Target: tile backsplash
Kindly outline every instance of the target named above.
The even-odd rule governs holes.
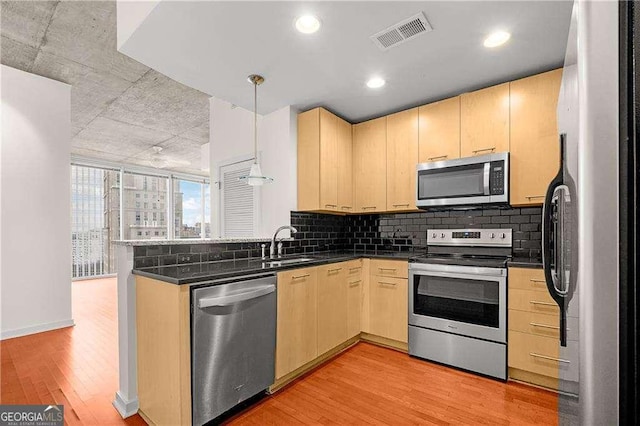
[[[288,255],[306,253],[341,250],[374,251],[425,251],[427,229],[477,228],[511,228],[513,232],[513,256],[541,260],[541,224],[542,214],[541,207],[496,209],[492,208],[472,210],[447,210],[428,212],[342,216],[303,212],[291,212],[291,223],[298,231],[291,240],[283,241],[284,253]],[[190,244],[143,246],[134,247],[134,268],[162,266],[220,260],[238,260],[261,257],[261,244],[265,244],[267,256],[270,242],[216,243],[197,243]]]
[[[450,210],[372,215],[356,215],[347,217],[349,237],[348,247],[358,250],[392,250],[397,251],[424,250],[426,246],[426,229],[485,228],[511,228],[513,232],[513,256],[535,259],[541,259],[541,226],[542,214],[541,207],[529,207],[527,208],[509,208],[501,209],[491,208],[468,210]]]

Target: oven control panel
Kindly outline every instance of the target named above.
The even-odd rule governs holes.
[[[457,246],[475,246],[498,247],[512,247],[512,229],[441,229],[435,230],[427,230],[427,245]]]

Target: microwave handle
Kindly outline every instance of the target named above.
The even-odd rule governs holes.
[[[484,175],[483,179],[484,183],[484,195],[490,195],[490,173],[491,163],[489,162],[485,162],[484,165]]]

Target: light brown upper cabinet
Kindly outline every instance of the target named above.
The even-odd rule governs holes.
[[[562,74],[563,70],[559,69],[511,82],[510,121],[510,204],[517,206],[543,204],[547,185],[559,170],[559,145],[556,112]]]
[[[419,107],[419,162],[441,161],[460,158],[460,96],[452,98]]]
[[[353,125],[353,165],[355,212],[373,213],[386,210],[386,131],[387,117],[376,119]]]
[[[461,125],[461,153],[462,157],[509,151],[509,82],[461,95],[460,115]]]
[[[418,162],[418,107],[387,116],[386,156],[387,170],[387,198],[386,211],[400,211],[415,210],[416,192],[416,166]]]
[[[351,153],[352,147],[351,125],[323,108],[316,108],[298,115],[298,151],[297,155],[298,183],[298,210],[303,211],[326,211],[347,213],[353,210]]]
[[[354,211],[353,186],[353,172],[352,174],[353,163],[352,124],[338,118],[337,123],[337,153],[338,157],[337,162],[337,181],[338,185],[337,192],[337,198],[338,210],[347,213]]]

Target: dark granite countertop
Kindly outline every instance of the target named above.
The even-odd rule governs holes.
[[[528,268],[541,269],[543,268],[542,261],[539,259],[523,258],[519,257],[515,257],[507,262],[507,267]]]
[[[293,269],[351,260],[361,258],[377,258],[407,260],[422,255],[425,251],[390,252],[346,251],[338,252],[324,252],[304,254],[283,257],[281,260],[300,258],[311,258],[311,261],[290,263],[268,266],[269,259],[263,260],[259,258],[228,260],[141,268],[133,269],[133,274],[147,277],[179,285],[188,284],[203,284],[207,282],[249,275],[265,274],[274,273],[288,269]]]

